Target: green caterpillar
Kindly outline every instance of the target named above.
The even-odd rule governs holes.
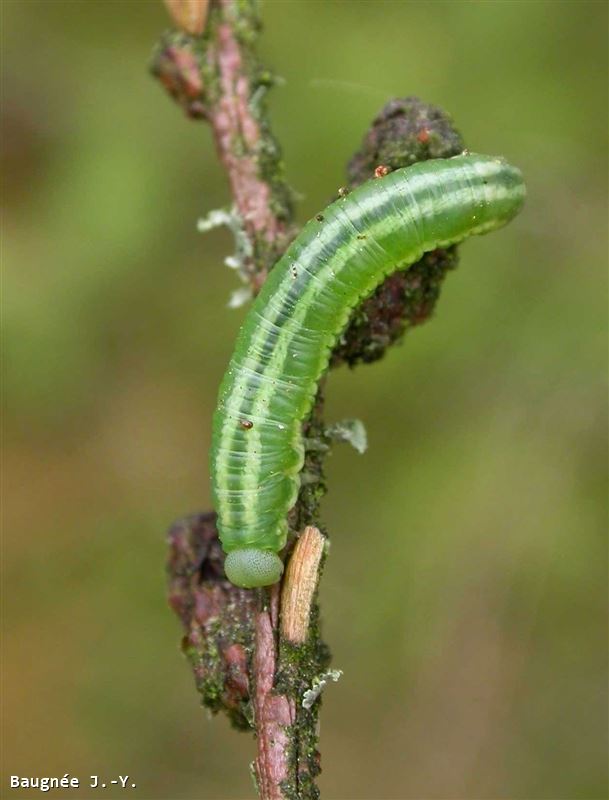
[[[424,161],[363,184],[308,222],[270,274],[244,321],[231,362],[222,382],[214,418],[211,463],[212,484],[220,537],[226,554],[225,570],[230,582],[247,588],[277,583],[284,567],[277,553],[285,546],[287,533],[286,515],[296,502],[304,456],[301,425],[311,407],[319,379],[327,367],[331,352],[353,309],[391,273],[414,263],[427,251],[457,243],[471,235],[486,233],[505,224],[519,212],[526,194],[520,171],[499,158],[465,153],[453,158]]]

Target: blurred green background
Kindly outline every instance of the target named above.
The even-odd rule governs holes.
[[[271,94],[272,115],[303,220],[322,207],[344,179],[344,167],[374,115],[390,97],[416,94],[451,111],[472,150],[502,154],[524,170],[530,192],[526,212],[504,231],[464,244],[460,269],[448,278],[435,318],[374,366],[336,372],[330,379],[328,418],[361,417],[371,444],[364,458],[345,446],[331,458],[324,519],[333,537],[322,593],[325,633],[344,677],[323,696],[321,790],[328,800],[367,798],[595,800],[606,796],[606,281],[607,5],[593,2],[264,2],[261,53],[287,83]],[[176,516],[210,506],[207,459],[215,394],[244,311],[224,307],[237,278],[221,261],[233,248],[227,232],[196,233],[196,219],[230,200],[208,127],[188,121],[146,72],[151,48],[169,21],[161,2],[10,2],[3,0],[4,339],[4,656],[5,724],[2,796],[12,796],[7,776],[131,775],[137,790],[105,790],[106,798],[248,798],[254,795],[247,767],[254,754],[253,740],[200,710],[189,669],[179,652],[180,627],[164,602],[165,529]],[[85,789],[54,793],[54,797],[94,797]]]

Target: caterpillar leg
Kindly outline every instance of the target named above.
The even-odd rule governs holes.
[[[226,557],[224,567],[227,578],[235,585],[245,588],[250,588],[266,586],[278,582],[283,571],[283,563],[277,554],[269,551],[250,548],[241,548],[229,552]]]

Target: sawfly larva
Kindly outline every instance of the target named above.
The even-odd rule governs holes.
[[[307,223],[273,269],[243,322],[232,359],[221,385],[213,423],[211,463],[212,484],[221,542],[226,553],[225,572],[234,584],[249,588],[277,583],[284,567],[278,554],[285,545],[288,528],[286,518],[297,498],[304,455],[301,426],[312,405],[319,379],[328,366],[331,351],[355,307],[391,273],[416,263],[425,252],[455,244],[474,234],[482,234],[503,226],[520,211],[526,192],[520,171],[499,158],[465,153],[452,158],[424,161],[368,181],[339,199]]]

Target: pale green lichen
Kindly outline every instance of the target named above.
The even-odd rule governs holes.
[[[245,286],[233,291],[227,304],[228,308],[239,308],[248,302],[252,297],[252,291],[248,266],[253,256],[253,249],[250,239],[245,230],[242,218],[234,205],[230,210],[223,208],[211,210],[205,217],[198,220],[196,229],[203,234],[219,227],[226,227],[232,233],[235,245],[235,252],[224,259],[224,263],[228,268],[236,271]]]
[[[326,435],[335,442],[345,442],[349,444],[358,452],[362,455],[367,449],[367,434],[365,426],[361,420],[355,418],[353,419],[345,419],[334,424],[326,428]]]
[[[337,682],[343,674],[343,670],[331,669],[314,678],[311,688],[305,691],[302,698],[302,707],[306,709],[311,709],[313,705],[330,681]]]

